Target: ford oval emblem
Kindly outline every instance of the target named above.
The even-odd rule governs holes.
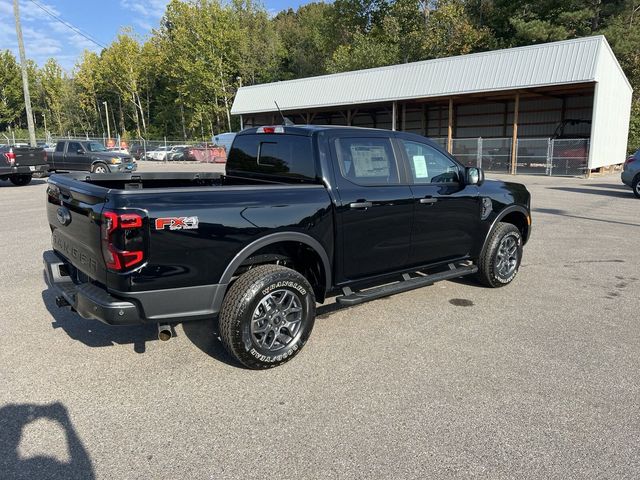
[[[69,210],[65,207],[58,207],[56,215],[58,220],[60,224],[64,226],[68,225],[71,221],[71,216]]]

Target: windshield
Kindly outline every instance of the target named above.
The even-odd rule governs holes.
[[[87,145],[88,150],[92,152],[96,152],[107,151],[107,149],[101,144],[97,142],[89,142]]]

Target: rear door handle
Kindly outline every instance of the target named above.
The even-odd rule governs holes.
[[[421,204],[433,204],[437,202],[438,200],[437,198],[427,197],[425,198],[421,198],[420,201]]]
[[[369,208],[373,206],[372,202],[366,201],[362,202],[354,202],[349,205],[351,209],[364,209]]]

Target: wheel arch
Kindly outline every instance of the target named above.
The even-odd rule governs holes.
[[[518,205],[513,205],[506,208],[499,213],[493,221],[484,239],[480,253],[484,252],[491,235],[497,224],[501,222],[513,224],[515,226],[520,230],[523,240],[523,245],[527,243],[530,235],[530,230],[531,224],[529,211],[523,207]]]
[[[325,249],[316,239],[306,234],[298,232],[278,232],[259,238],[251,243],[238,252],[225,269],[219,281],[220,284],[228,285],[231,281],[236,271],[249,259],[255,254],[272,249],[281,248],[291,244],[301,244],[310,252],[317,257],[320,273],[320,277],[317,287],[321,287],[322,291],[315,292],[321,301],[331,288],[331,282],[332,274],[330,261]]]

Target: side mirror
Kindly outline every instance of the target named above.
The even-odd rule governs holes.
[[[481,168],[473,167],[468,167],[465,169],[466,183],[468,185],[481,185],[484,180],[484,172]]]

